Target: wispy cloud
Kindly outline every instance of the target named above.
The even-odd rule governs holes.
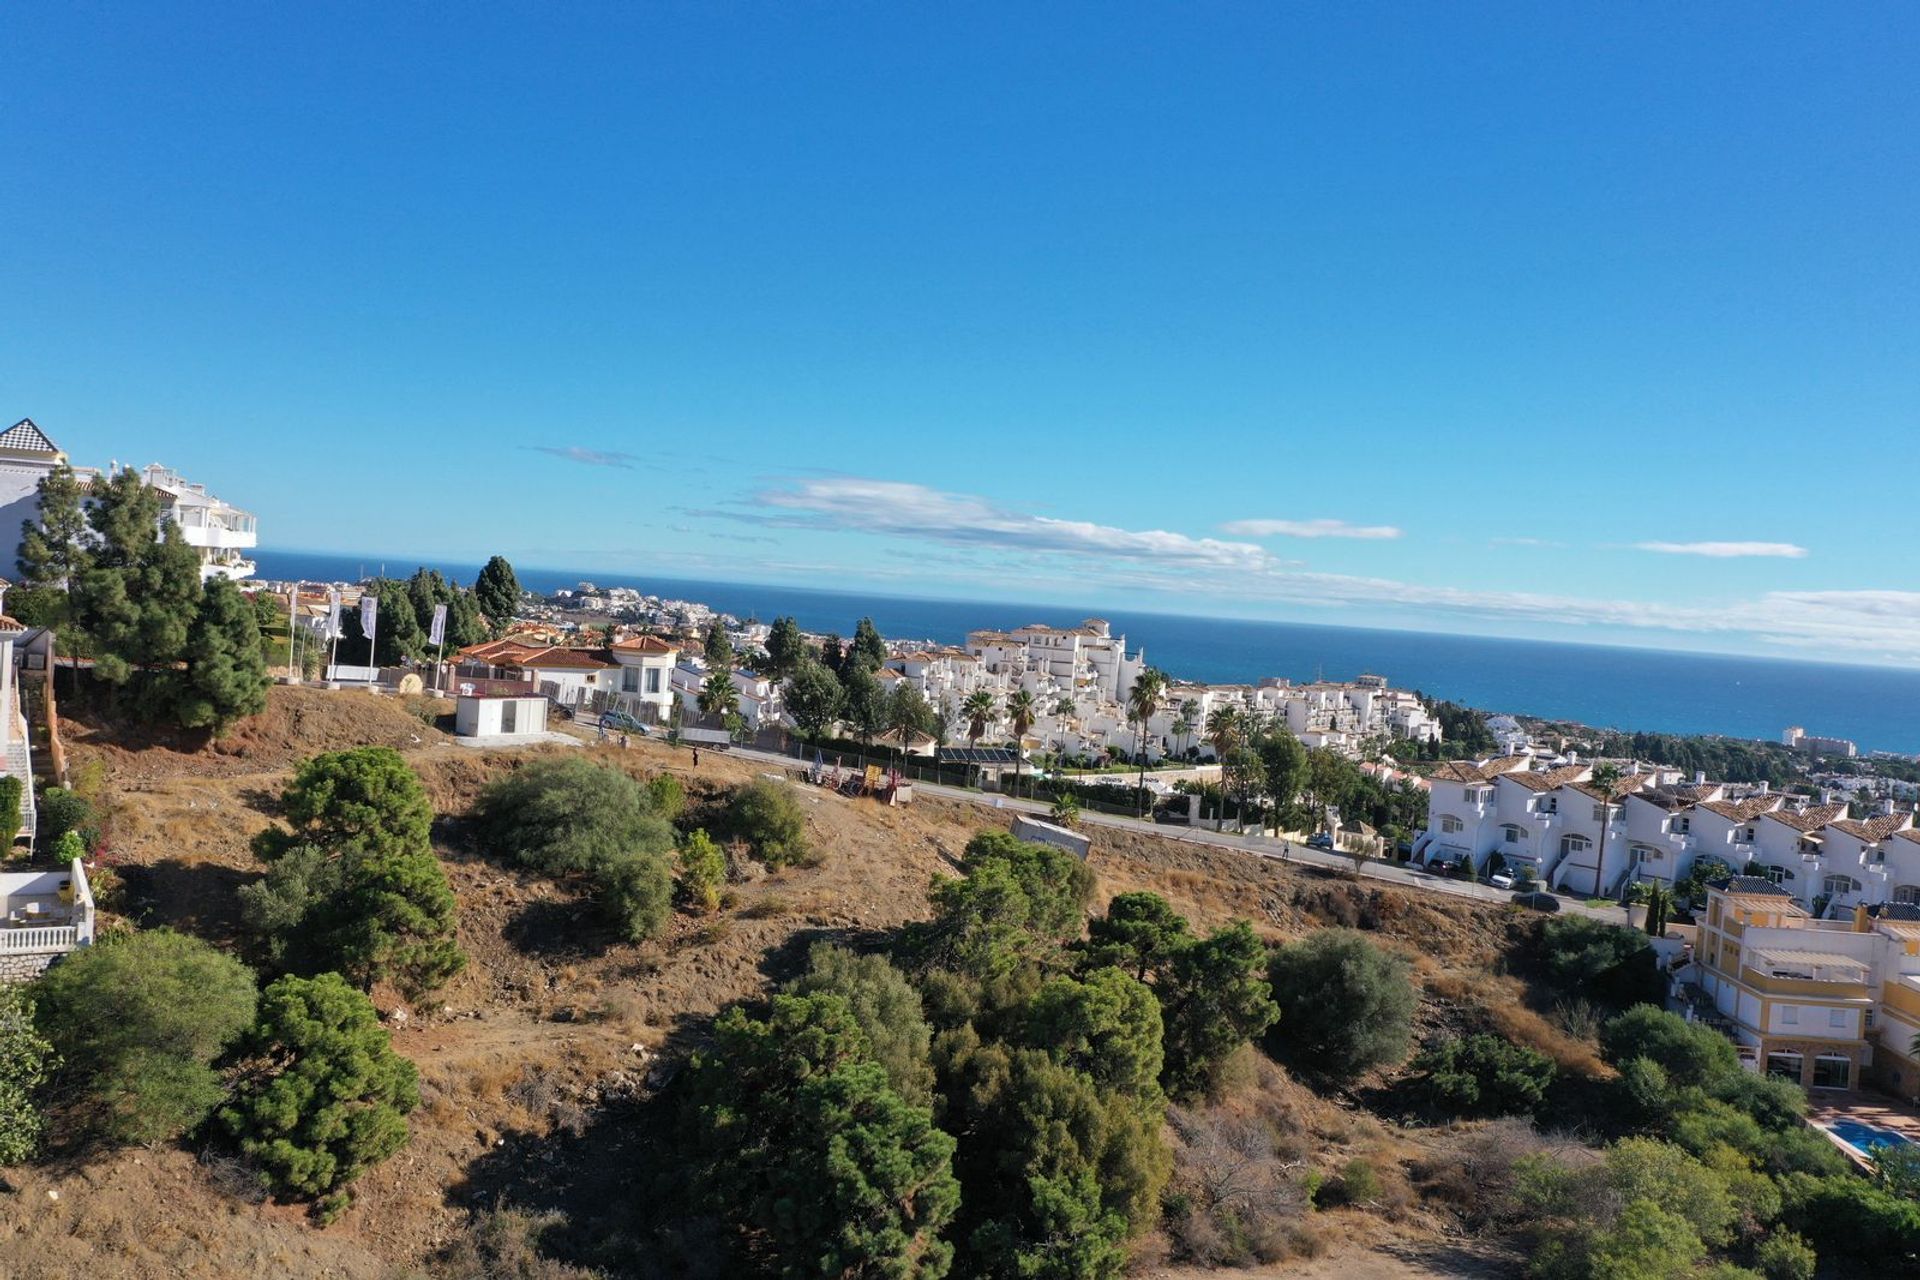
[[[785,527],[857,530],[968,546],[987,545],[1010,550],[1237,570],[1265,569],[1279,563],[1264,549],[1253,543],[1194,537],[1164,530],[1132,530],[1085,521],[1066,520],[1011,511],[980,497],[942,492],[920,484],[849,477],[832,477],[797,481],[785,487],[762,490],[752,500],[764,513],[734,516]]]
[[[1236,520],[1220,525],[1220,531],[1232,536],[1260,538],[1278,536],[1308,539],[1334,538],[1338,539],[1383,540],[1397,539],[1402,536],[1402,529],[1388,525],[1355,525],[1343,520],[1322,518],[1305,520],[1256,518]]]
[[[1661,541],[1648,541],[1634,544],[1635,549],[1662,554],[1698,556],[1712,558],[1775,558],[1802,559],[1808,555],[1807,549],[1791,543],[1750,541],[1708,541],[1684,543]]]
[[[1738,636],[1805,653],[1920,665],[1920,591],[1866,590],[1773,591],[1753,597],[1678,603],[1453,586],[1311,571],[1249,543],[1057,519],[1011,510],[982,497],[948,493],[917,484],[847,477],[793,481],[758,492],[741,507],[689,513],[779,528],[856,531],[900,538],[922,545],[921,555],[908,558],[922,577],[956,572],[999,582],[1010,573],[1036,577],[1058,571],[1061,558],[1068,558],[1077,581],[1114,589],[1288,604],[1319,609],[1362,608],[1573,628],[1602,627],[1677,634]]]
[[[594,449],[578,446],[525,446],[532,450],[577,463],[594,466],[630,469],[638,459],[637,455],[626,452]]]
[[[1536,537],[1524,536],[1503,536],[1490,539],[1490,545],[1537,548],[1561,548],[1565,546],[1564,542]]]

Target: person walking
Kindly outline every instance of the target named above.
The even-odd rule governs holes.
[[[692,759],[693,767],[697,768],[701,757],[697,746],[692,749]]]

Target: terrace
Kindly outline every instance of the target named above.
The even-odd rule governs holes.
[[[60,955],[94,942],[95,909],[82,863],[76,858],[67,869],[0,874],[0,981],[15,981],[35,977]]]

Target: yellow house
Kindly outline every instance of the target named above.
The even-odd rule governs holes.
[[[1782,888],[1760,877],[1734,876],[1709,886],[1707,909],[1696,950],[1701,986],[1728,1023],[1744,1064],[1754,1069],[1789,1078],[1812,1090],[1853,1088],[1874,1059],[1870,1041],[1879,1002],[1875,977],[1888,936],[1870,929],[1862,912],[1855,921],[1816,921]]]

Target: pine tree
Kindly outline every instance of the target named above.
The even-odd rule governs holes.
[[[715,618],[710,624],[706,633],[703,647],[704,657],[711,670],[731,671],[734,660],[734,652],[731,641],[721,620]]]
[[[481,614],[487,619],[491,633],[496,636],[504,633],[516,615],[521,594],[521,588],[511,564],[501,555],[491,557],[479,574],[473,590]]]
[[[777,682],[795,673],[803,660],[808,657],[805,642],[794,617],[778,617],[771,625],[766,646],[768,660],[762,673]]]
[[[270,683],[256,615],[248,600],[230,580],[216,579],[207,584],[188,642],[188,666],[177,712],[179,723],[190,728],[211,728],[217,736],[236,720],[265,710]]]
[[[243,1075],[231,1103],[219,1112],[220,1122],[235,1136],[246,1155],[264,1169],[276,1192],[289,1197],[318,1198],[320,1217],[329,1219],[347,1204],[342,1189],[367,1168],[397,1152],[409,1139],[405,1116],[419,1104],[418,1077],[412,1062],[396,1054],[370,1000],[332,972],[312,978],[284,977],[271,984],[261,996],[258,1019],[243,1048],[260,1068]]]
[[[94,674],[114,684],[126,684],[137,671],[172,666],[185,656],[188,635],[198,611],[202,592],[198,557],[171,519],[163,523],[160,496],[129,469],[94,487],[95,501],[87,515],[95,537],[88,565],[70,587],[74,621],[99,647]]]
[[[884,642],[870,617],[864,617],[859,620],[848,652],[850,661],[857,661],[871,670],[877,670],[884,665],[887,654]]]
[[[87,521],[82,502],[82,489],[72,469],[63,463],[41,479],[38,485],[38,519],[24,522],[17,560],[22,588],[52,588],[65,591],[89,562]]]
[[[378,600],[373,653],[369,657],[364,647],[367,637],[361,626],[359,609],[343,609],[342,639],[345,654],[357,653],[375,666],[396,666],[408,659],[419,660],[427,654],[425,631],[418,622],[409,584],[391,579],[378,579],[362,588]]]

